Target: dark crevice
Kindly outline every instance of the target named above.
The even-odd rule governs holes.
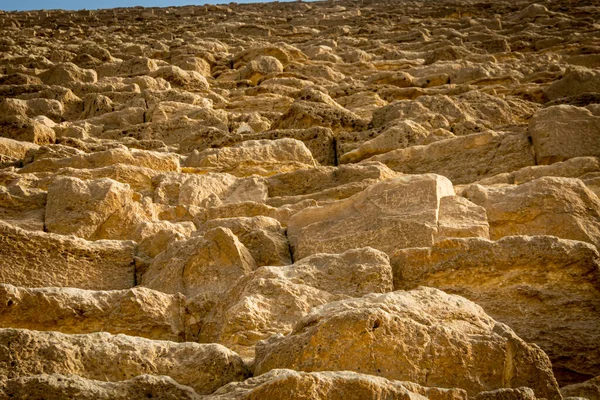
[[[339,166],[339,161],[337,147],[337,138],[334,136],[332,140],[334,156],[334,166]]]
[[[285,235],[288,246],[288,250],[290,258],[292,265],[294,262],[294,258],[293,251],[290,240],[288,236],[288,231],[286,228]]]

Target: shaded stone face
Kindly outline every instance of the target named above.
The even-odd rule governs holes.
[[[550,0],[538,4],[523,0],[487,1],[333,0],[79,10],[0,11],[0,398],[19,398],[248,400],[252,399],[559,400],[561,396],[597,399],[600,374],[600,260],[600,54],[598,38],[599,7],[594,1]]]

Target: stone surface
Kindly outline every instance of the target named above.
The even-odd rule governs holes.
[[[567,240],[549,236],[510,236],[495,242],[478,238],[452,239],[439,242],[432,247],[399,250],[391,258],[394,271],[394,288],[399,289],[411,289],[422,285],[435,287],[453,293],[464,296],[482,306],[493,318],[510,326],[524,340],[538,344],[549,356],[553,363],[557,378],[561,382],[578,381],[598,375],[599,339],[599,322],[597,310],[600,305],[598,284],[600,259],[596,247],[587,243]]]
[[[584,108],[566,105],[559,105],[546,108],[537,112],[532,118],[529,124],[528,131],[533,143],[537,164],[549,164],[575,157],[586,156],[600,156],[600,116],[595,114]]]
[[[160,175],[153,179],[154,194],[153,199],[155,203],[171,205],[187,205],[203,207],[209,207],[248,201],[252,201],[260,203],[264,202],[267,196],[267,189],[265,183],[260,179],[252,177],[240,179],[225,173],[208,173],[199,175],[191,174],[182,175],[170,174]]]
[[[284,267],[266,267],[260,268],[237,281],[202,321],[199,336],[202,342],[216,342],[223,343],[241,354],[253,356],[253,347],[259,340],[266,339],[275,333],[285,334],[290,333],[296,321],[310,312],[311,308],[348,296],[357,297],[370,293],[384,293],[392,290],[392,276],[388,258],[385,254],[370,248],[351,250],[341,254],[318,254],[304,258],[293,265]]]
[[[353,164],[344,165],[334,168],[320,167],[300,170],[274,175],[265,181],[269,197],[265,200],[269,205],[278,206],[297,203],[308,200],[314,200],[325,202],[347,198],[363,190],[373,184],[398,175],[381,163],[369,163],[371,164],[351,165]]]
[[[114,382],[106,382],[98,380],[87,379],[77,375],[44,374],[24,376],[0,382],[0,395],[16,398],[28,397],[35,398],[58,398],[65,397],[83,400],[124,400],[136,398],[158,398],[168,400],[184,399],[189,400],[197,400],[202,397],[190,387],[179,384],[173,379],[167,376],[158,376],[146,374],[139,375],[133,378]]]
[[[490,238],[490,229],[485,208],[477,205],[464,198],[457,196],[447,196],[441,198],[440,202],[438,218],[438,228],[436,240],[440,240],[447,237],[473,237]]]
[[[547,357],[538,347],[529,345],[516,336],[507,326],[496,322],[473,302],[430,288],[423,288],[408,292],[401,291],[379,295],[371,294],[362,298],[331,303],[315,309],[296,324],[289,336],[275,336],[258,344],[255,373],[259,375],[276,368],[287,368],[306,371],[347,370],[376,375],[395,380],[407,380],[420,384],[445,387],[459,387],[473,395],[485,390],[507,387],[531,386],[539,397],[554,399],[561,397]]]
[[[25,157],[25,156],[29,150],[36,150],[40,147],[38,145],[30,143],[12,139],[0,137],[0,155],[6,156],[13,157],[17,159],[21,159]]]
[[[600,376],[581,383],[565,386],[561,388],[561,393],[564,398],[585,398],[589,400],[596,400],[600,399]]]
[[[505,236],[518,235],[552,235],[567,239],[585,241],[600,247],[600,199],[578,179],[570,178],[544,177],[519,185],[511,185],[497,188],[478,185],[472,185],[465,190],[464,195],[473,202],[485,208],[490,227],[490,238],[495,240]]]
[[[109,179],[83,181],[79,179],[64,177],[53,181],[48,190],[48,197],[45,216],[45,227],[48,232],[66,235],[73,235],[92,240],[97,238],[99,230],[104,222],[112,215],[133,201],[133,193],[128,185]]]
[[[266,140],[250,140],[231,147],[216,149],[208,149],[198,153],[194,153],[186,160],[186,167],[192,167],[195,172],[223,172],[238,176],[259,175],[268,176],[278,173],[313,167],[316,163],[309,149],[300,141],[293,139],[279,139],[274,141]]]
[[[26,287],[44,287],[48,286],[71,287],[94,290],[111,290],[131,288],[135,285],[134,270],[135,243],[128,241],[103,241],[89,242],[83,239],[47,233],[26,231],[0,221],[0,238],[2,245],[0,249],[0,282]]]
[[[71,288],[39,288],[31,289],[4,284],[0,284],[0,302],[6,305],[0,312],[0,326],[43,331],[59,331],[65,333],[89,333],[101,331],[116,334],[120,333],[160,340],[182,341],[184,337],[184,328],[183,324],[184,304],[182,296],[169,295],[144,288],[136,288],[124,290],[96,291]]]
[[[218,344],[177,343],[166,341],[154,341],[133,336],[113,335],[103,332],[81,335],[67,335],[56,332],[43,332],[8,328],[0,330],[0,341],[4,350],[0,353],[0,374],[10,379],[22,376],[33,376],[43,373],[49,374],[78,375],[84,378],[113,382],[121,381],[145,374],[166,375],[182,385],[189,386],[200,394],[209,394],[221,386],[232,381],[243,380],[250,375],[247,367],[237,354]]]
[[[549,355],[560,386],[582,383],[598,376],[597,248],[600,242],[600,45],[598,34],[600,9],[594,1],[550,0],[534,3],[528,0],[488,1],[335,0],[264,2],[78,10],[0,11],[0,293],[0,327],[62,331],[68,335],[105,331],[173,341],[208,342],[232,347],[253,367],[256,343],[290,333],[308,315],[333,303],[384,293],[400,288],[399,261],[404,253],[414,275],[411,285],[437,286],[475,302],[529,343],[538,343]],[[404,367],[423,354],[442,363],[423,367],[417,381],[392,381],[345,371],[281,371],[226,388],[215,398],[381,398],[467,400],[462,379],[468,380],[468,397],[484,400],[554,400],[556,390],[539,393],[552,374],[533,375],[513,363],[515,347],[489,333],[469,337],[477,346],[460,350],[445,336],[427,347],[415,329],[397,333],[408,350],[408,364],[396,359],[391,369]],[[206,398],[204,393],[171,376],[147,366],[138,377],[122,376],[117,383],[66,371],[41,371],[8,379],[0,372],[0,398]],[[98,354],[93,361],[113,370],[142,360],[111,344],[112,336],[100,335],[97,344],[112,349],[113,359]],[[344,341],[329,340],[298,354],[310,362],[325,350],[344,350]],[[334,333],[351,341],[372,333],[370,326],[353,333],[351,319]],[[470,322],[436,324],[441,336],[469,328]],[[392,358],[384,348],[360,368]],[[342,355],[353,362],[371,349],[359,347]],[[455,379],[436,392],[428,377]],[[38,352],[39,365],[57,355],[52,349]],[[66,355],[64,365],[80,365],[75,356]],[[462,375],[450,360],[471,371]],[[215,381],[211,391],[227,382]]]
[[[180,171],[179,160],[175,155],[135,149],[130,150],[122,148],[114,149],[87,154],[77,155],[72,157],[55,159],[49,158],[40,159],[26,165],[21,171],[24,172],[54,172],[62,168],[98,168],[118,164],[123,164],[144,167],[160,171]]]
[[[219,294],[226,290],[240,277],[256,268],[256,263],[251,254],[248,250],[228,228],[217,227],[208,231],[202,236],[193,237],[187,240],[171,242],[167,249],[156,257],[142,276],[141,285],[159,291],[172,294],[181,293],[187,296],[192,296],[200,294]]]
[[[3,221],[27,230],[37,230],[42,231],[44,228],[44,220],[47,197],[47,192],[36,187],[37,179],[30,177],[23,177],[15,173],[7,173],[2,176],[3,185],[0,186],[0,217]]]
[[[294,215],[288,223],[288,234],[295,259],[299,260],[311,254],[322,252],[334,253],[358,247],[369,246],[390,254],[398,248],[424,246],[431,244],[437,231],[440,201],[442,197],[455,195],[450,181],[440,175],[408,175],[386,180],[371,186],[350,198],[322,206],[309,208]]]
[[[208,221],[198,228],[198,232],[205,232],[217,227],[221,227],[229,229],[237,236],[240,241],[249,251],[258,266],[278,266],[291,264],[291,256],[288,241],[284,230],[279,222],[273,218],[262,216],[246,217],[215,219]]]
[[[55,131],[51,128],[35,120],[21,116],[4,116],[0,120],[0,135],[1,137],[19,141],[28,142],[39,145],[54,143],[56,139]]]
[[[430,399],[434,400],[451,399],[467,399],[466,393],[462,390],[421,386],[413,383],[389,380],[380,377],[348,371],[300,372],[287,369],[275,369],[256,377],[251,378],[243,382],[233,382],[223,387],[212,394],[209,399],[213,400],[238,399],[255,399],[262,398],[267,399],[288,398],[293,400],[326,398],[331,399],[354,399],[381,398],[398,400],[405,399]]]
[[[526,136],[521,134],[505,134],[493,132],[484,132],[445,140],[422,146],[415,146],[397,150],[368,158],[367,161],[378,161],[385,164],[394,171],[410,174],[434,173],[446,176],[455,184],[467,183],[505,172],[512,171],[535,164],[534,155]]]

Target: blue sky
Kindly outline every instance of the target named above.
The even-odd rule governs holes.
[[[0,0],[0,10],[13,11],[47,9],[66,9],[70,10],[89,9],[141,6],[148,7],[159,7],[208,4],[227,4],[231,0],[97,0],[93,1],[77,0]],[[254,0],[237,0],[236,3],[248,3],[259,2]]]

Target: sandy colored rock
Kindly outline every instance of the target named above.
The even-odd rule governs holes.
[[[133,201],[133,193],[129,186],[107,178],[96,180],[83,181],[76,178],[65,177],[54,180],[49,187],[45,218],[45,226],[48,232],[66,235],[73,235],[94,241],[98,236],[98,231],[110,216]]]
[[[579,178],[584,180],[586,176],[592,176],[600,172],[600,160],[596,157],[577,157],[549,165],[543,165],[526,167],[514,172],[512,178],[513,181],[508,183],[521,184],[539,178],[547,176],[551,176],[573,178]]]
[[[182,175],[170,174],[160,175],[154,179],[154,202],[171,205],[190,205],[204,207],[217,206],[227,204],[233,204],[248,201],[263,203],[267,196],[267,187],[261,178],[252,177],[244,178],[239,178],[227,173],[209,173],[203,174],[188,174]]]
[[[564,398],[585,398],[589,400],[596,400],[600,399],[600,376],[581,383],[565,386],[561,388],[561,393]]]
[[[597,70],[576,66],[570,66],[560,80],[557,80],[544,90],[544,93],[549,100],[554,100],[559,98],[571,96],[587,92],[600,92],[600,75]]]
[[[242,399],[255,399],[262,398],[267,399],[288,398],[293,400],[327,398],[327,399],[382,398],[393,400],[424,399],[441,400],[448,399],[467,399],[466,392],[460,389],[454,389],[426,387],[409,382],[395,381],[376,376],[347,371],[300,372],[287,369],[274,369],[264,374],[249,379],[243,382],[233,382],[219,389],[210,396],[209,400]]]
[[[186,167],[198,172],[223,172],[238,176],[258,175],[267,176],[278,173],[291,171],[299,169],[314,167],[316,163],[309,149],[301,141],[286,138],[274,140],[251,140],[243,142],[232,147],[227,147],[219,149],[208,149],[201,152],[194,152],[186,161]]]
[[[327,127],[336,132],[343,130],[353,130],[362,127],[366,125],[365,121],[353,113],[340,107],[336,107],[331,105],[309,101],[296,101],[285,114],[275,121],[272,127],[274,129],[306,129],[315,126]]]
[[[475,396],[475,399],[480,400],[535,400],[536,398],[535,394],[533,390],[527,387],[520,387],[522,388],[508,389],[498,389],[490,391],[481,392]]]
[[[46,85],[65,85],[74,82],[84,83],[83,82],[95,83],[98,79],[96,71],[89,69],[82,69],[72,63],[62,63],[64,64],[59,64],[40,74],[39,77]]]
[[[44,332],[15,329],[0,329],[0,342],[5,350],[0,355],[0,373],[9,379],[40,374],[69,374],[78,375],[84,378],[113,382],[124,380],[149,373],[168,376],[180,384],[189,386],[200,394],[209,394],[221,386],[232,381],[243,380],[249,375],[247,367],[238,355],[222,346],[217,344],[177,343],[166,341],[156,341],[127,335],[113,335],[103,332],[78,335],[67,335],[56,332]]]
[[[249,62],[240,72],[240,79],[245,79],[249,80],[256,85],[260,79],[267,75],[279,73],[283,72],[283,65],[277,58],[266,55],[264,56],[260,56]]]
[[[399,291],[385,294],[371,294],[359,299],[344,300],[319,307],[298,322],[289,336],[274,336],[257,346],[255,373],[259,375],[276,368],[287,368],[310,372],[328,370],[348,370],[380,376],[396,380],[408,380],[418,384],[461,388],[471,395],[487,390],[506,387],[531,386],[537,396],[552,399],[561,398],[547,357],[538,347],[529,345],[522,340],[507,326],[496,322],[477,305],[465,299],[430,288],[422,288],[408,292]],[[512,361],[506,364],[507,356]]]
[[[270,130],[265,132],[242,135],[247,140],[255,140],[268,139],[273,140],[283,138],[290,138],[302,141],[310,151],[315,161],[322,165],[336,165],[336,157],[334,139],[334,134],[330,129],[321,127],[313,127],[306,129],[292,129]]]
[[[315,206],[317,203],[313,200],[307,200],[297,203],[278,207],[274,207],[261,203],[248,201],[218,206],[210,207],[199,213],[197,217],[199,222],[204,222],[213,219],[239,217],[247,217],[264,216],[273,218],[280,222],[282,226],[286,226],[291,216],[307,207]]]
[[[8,98],[0,101],[0,114],[6,116],[13,115],[17,115],[25,117],[33,118],[37,116],[44,116],[55,122],[61,122],[65,110],[63,105],[59,100],[41,98],[24,100],[20,99]]]
[[[33,143],[25,142],[8,138],[0,137],[0,154],[16,158],[21,160],[26,155],[29,150],[37,150],[40,146]]]
[[[167,249],[168,246],[172,241],[188,239],[196,229],[194,223],[190,221],[172,222],[164,220],[159,221],[143,221],[137,225],[135,230],[131,235],[132,239],[138,243],[138,252],[143,253],[152,258],[156,256]]]
[[[33,230],[44,231],[44,220],[47,197],[46,191],[37,187],[37,179],[30,180],[26,178],[20,179],[22,177],[15,173],[12,174],[8,173],[0,178],[3,184],[0,187],[0,220],[27,230]]]
[[[192,296],[200,294],[219,294],[226,290],[240,277],[250,272],[256,268],[256,263],[248,250],[229,229],[218,227],[206,232],[203,236],[193,237],[187,240],[172,242],[167,249],[156,257],[142,276],[141,285],[156,290],[166,293],[181,293],[187,296]]]
[[[110,382],[88,379],[75,375],[46,374],[19,377],[0,382],[0,394],[16,398],[22,397],[59,398],[66,396],[70,398],[81,400],[124,400],[136,398],[158,398],[168,400],[176,400],[180,399],[191,400],[198,400],[202,397],[190,387],[179,384],[173,379],[167,376],[156,376],[147,374],[139,375],[130,379]]]
[[[56,175],[50,181],[56,179],[60,176],[66,176],[80,179],[85,181],[90,180],[96,180],[102,178],[108,178],[130,186],[132,190],[147,196],[152,196],[155,189],[152,180],[163,172],[149,168],[118,163],[103,167],[95,168],[63,168],[56,171]]]
[[[469,135],[488,130],[493,130],[497,127],[514,123],[529,113],[531,109],[523,110],[515,104],[480,91],[468,91],[464,93],[457,93],[456,96],[440,95],[422,95],[413,100],[400,100],[378,109],[373,114],[372,125],[375,129],[391,126],[405,119],[410,119],[429,130],[440,128],[449,130],[456,135]],[[455,64],[455,68],[468,76],[473,73],[473,68],[469,68],[470,64]],[[452,78],[457,83],[461,80],[472,80],[472,76],[466,79],[458,75]],[[420,75],[433,73],[433,71],[421,71],[416,73]]]
[[[45,287],[49,286],[70,287],[93,290],[113,290],[134,287],[134,265],[135,243],[128,241],[103,241],[89,242],[82,239],[54,234],[26,231],[0,221],[0,240],[3,245],[0,248],[0,282],[27,287]]]
[[[270,204],[281,203],[288,203],[310,199],[321,199],[318,197],[328,197],[334,199],[340,199],[351,195],[376,182],[397,176],[398,175],[381,163],[367,163],[359,165],[341,165],[335,168],[329,167],[319,167],[311,169],[301,170],[274,175],[266,180],[269,198],[267,200]],[[346,196],[342,195],[343,188],[350,188],[360,186],[355,192]]]
[[[473,237],[490,238],[489,225],[486,213],[486,209],[473,203],[465,198],[457,196],[448,196],[440,198],[440,205],[438,217],[438,230],[436,240],[453,237]]]
[[[432,243],[437,232],[440,198],[454,195],[454,190],[450,181],[440,175],[430,175],[408,175],[386,180],[376,184],[349,198],[321,206],[308,208],[293,216],[288,223],[288,234],[295,261],[319,252],[336,253],[358,247],[370,246],[389,254],[400,248],[407,247],[426,246]]]
[[[434,173],[446,176],[455,184],[468,183],[501,173],[514,171],[535,164],[532,148],[525,135],[517,134],[504,134],[493,132],[486,132],[439,141],[428,145],[411,147],[392,151],[369,158],[364,161],[378,161],[383,163],[393,170],[407,174]]]
[[[409,289],[423,285],[437,288],[464,296],[482,306],[493,318],[510,326],[524,340],[538,344],[551,358],[558,382],[587,379],[598,374],[599,340],[600,331],[597,310],[599,306],[598,283],[600,259],[595,245],[549,236],[509,236],[495,242],[477,238],[443,240],[432,247],[399,250],[391,258],[394,271],[394,285],[396,289]]]
[[[384,293],[392,290],[392,274],[388,258],[385,254],[370,248],[352,250],[339,254],[318,254],[307,257],[292,265],[283,267],[266,267],[260,268],[238,280],[201,322],[199,339],[203,342],[219,342],[235,350],[241,355],[254,356],[254,344],[260,340],[269,338],[273,334],[289,334],[297,320],[308,314],[313,307],[337,300],[348,296],[357,297],[370,293]]]
[[[213,110],[212,105],[208,101],[203,104],[190,104],[174,101],[162,101],[155,106],[149,114],[149,118],[150,122],[159,122],[187,118],[194,120],[204,120],[206,126],[213,126],[222,130],[227,130],[227,125],[228,119],[227,114],[221,110]],[[211,121],[206,124],[206,120]]]
[[[287,265],[292,263],[289,245],[285,230],[278,221],[272,218],[263,216],[258,216],[254,217],[241,217],[233,218],[213,219],[205,223],[198,228],[198,232],[205,232],[217,227],[221,227],[229,229],[237,236],[240,241],[248,250],[255,261],[257,266],[278,266]]]
[[[407,120],[398,123],[375,138],[362,144],[356,149],[343,154],[340,158],[340,163],[358,162],[369,157],[402,148],[408,147],[414,144],[420,144],[430,133],[417,123]]]
[[[511,185],[497,188],[478,185],[473,185],[466,189],[465,196],[475,203],[485,208],[490,227],[490,238],[495,240],[505,236],[518,235],[552,235],[567,239],[584,241],[600,246],[600,199],[578,179],[570,178],[544,177],[519,185]]]
[[[124,290],[94,291],[71,288],[38,288],[32,289],[4,284],[0,284],[0,301],[7,306],[0,311],[0,325],[16,328],[43,331],[58,331],[64,333],[89,333],[102,331],[114,334],[120,333],[158,340],[183,341],[184,337],[183,317],[184,308],[182,296],[165,294],[141,287]]]
[[[98,168],[104,167],[116,164],[123,164],[144,167],[160,171],[180,171],[179,158],[171,154],[167,154],[144,150],[117,148],[108,150],[60,159],[41,159],[26,165],[20,172],[55,172],[62,168],[77,168],[81,169]]]
[[[17,141],[30,142],[39,145],[54,143],[56,139],[55,131],[51,128],[33,119],[21,116],[5,116],[0,119],[0,136]]]
[[[207,89],[209,88],[209,84],[204,76],[198,72],[194,71],[184,70],[176,66],[172,65],[161,67],[150,73],[151,77],[164,79],[176,87],[181,87],[200,90]]]
[[[546,108],[537,112],[532,118],[529,125],[528,131],[533,143],[537,164],[549,164],[575,157],[586,156],[600,156],[600,116],[595,116],[588,109],[565,105],[560,105]]]
[[[598,377],[597,332],[597,262],[593,251],[600,242],[600,126],[600,57],[598,37],[599,7],[592,1],[421,2],[386,0],[334,0],[104,9],[0,11],[0,284],[13,286],[27,302],[27,312],[3,306],[19,327],[47,330],[112,331],[176,340],[217,342],[231,346],[254,366],[255,343],[289,332],[308,314],[333,302],[390,291],[390,263],[372,254],[395,258],[404,252],[434,254],[445,246],[469,268],[421,257],[413,266],[447,277],[446,288],[478,303],[501,324],[495,308],[505,313],[517,335],[549,352],[561,387]],[[469,380],[469,397],[481,400],[554,400],[556,392],[527,387],[549,381],[549,372],[536,376],[515,364],[517,347],[487,331],[473,334],[471,317],[438,328],[438,339],[425,343],[423,318],[395,336],[410,341],[404,362],[382,343],[378,354],[361,339],[384,331],[382,325],[374,330],[369,318],[332,328],[341,340],[331,336],[302,353],[288,353],[310,360],[325,351],[343,351],[340,356],[380,376],[376,363],[389,360],[390,369],[405,368],[428,356],[417,377],[424,388],[443,385],[447,392],[421,391],[418,383],[385,380],[346,371],[286,372],[228,389],[218,398],[382,398],[466,400],[467,392],[452,383],[430,383],[430,376]],[[43,373],[0,380],[0,397],[21,398],[202,398],[206,395],[148,366],[139,377],[121,376],[118,382],[103,382],[82,375]],[[139,359],[113,347],[116,363],[99,354],[93,361],[115,370]],[[40,363],[57,355],[52,349],[38,352]],[[471,342],[450,335],[463,330]],[[346,351],[352,340],[365,344]]]

